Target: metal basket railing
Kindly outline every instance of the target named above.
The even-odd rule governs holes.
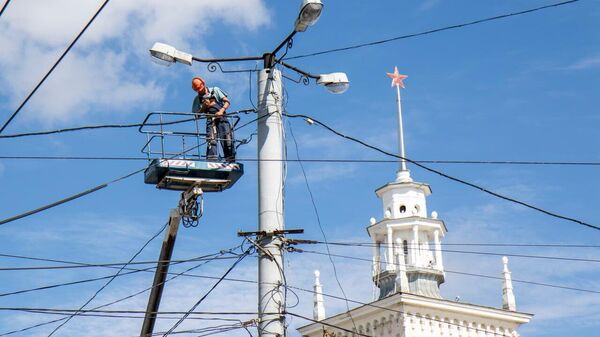
[[[157,158],[164,159],[180,158],[194,160],[206,160],[205,147],[207,141],[206,124],[206,118],[212,118],[212,115],[191,113],[185,112],[151,112],[145,118],[138,130],[141,133],[146,135],[146,142],[140,151],[147,156],[148,160],[152,160]],[[239,142],[235,140],[234,130],[240,119],[238,115],[226,114],[227,118],[231,121],[232,137],[234,144]],[[222,159],[221,154],[223,150],[220,143],[220,139],[216,139],[219,155],[219,159]]]

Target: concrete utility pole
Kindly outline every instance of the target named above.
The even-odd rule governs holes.
[[[169,222],[162,245],[158,261],[152,288],[150,293],[145,316],[140,335],[142,337],[149,337],[152,335],[163,291],[166,278],[168,274],[169,267],[178,229],[181,219],[181,215],[178,209],[172,209],[170,212]]]
[[[265,337],[284,336],[284,323],[283,312],[285,308],[283,289],[285,285],[283,279],[282,237],[272,233],[276,231],[283,231],[284,227],[283,206],[283,147],[282,107],[282,89],[281,74],[279,70],[272,68],[265,68],[259,72],[258,79],[258,160],[258,184],[259,200],[258,209],[259,231],[267,234],[259,238],[259,244],[263,247],[259,252],[259,272],[258,276],[259,288],[259,301],[258,305],[259,319],[258,331],[260,336]]]

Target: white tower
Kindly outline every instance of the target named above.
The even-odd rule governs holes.
[[[432,193],[429,185],[413,181],[406,166],[406,160],[402,159],[395,180],[377,189],[376,193],[383,203],[383,218],[378,221],[372,217],[366,230],[374,243],[372,273],[373,281],[379,289],[379,298],[373,302],[364,304],[343,313],[323,318],[322,291],[318,276],[315,281],[314,322],[297,329],[305,337],[337,336],[418,337],[472,337],[477,336],[518,337],[517,327],[530,321],[533,315],[516,311],[514,294],[506,256],[503,260],[503,309],[443,299],[440,294],[439,286],[445,279],[442,257],[441,242],[447,231],[445,225],[433,211],[428,218],[426,198]],[[393,80],[392,84],[397,86],[398,117],[399,123],[399,156],[404,158],[404,146],[399,86],[403,86],[402,80],[407,77],[396,70],[393,74],[388,74]]]
[[[376,194],[383,201],[383,208],[384,218],[378,222],[372,223],[367,229],[374,245],[372,273],[374,283],[379,289],[379,295],[380,299],[398,292],[409,293],[431,297],[440,298],[439,285],[444,282],[444,273],[441,249],[441,239],[447,231],[444,222],[438,219],[434,211],[431,217],[427,217],[427,210],[426,197],[431,194],[431,188],[426,184],[406,180],[389,183],[376,190]],[[406,177],[411,178],[407,170]]]
[[[400,165],[395,181],[387,184],[377,189],[376,194],[382,200],[384,218],[378,222],[372,223],[367,229],[374,245],[373,258],[373,281],[380,290],[379,295],[380,299],[398,292],[411,293],[440,299],[439,285],[444,282],[444,275],[440,239],[446,234],[446,228],[443,221],[437,219],[437,213],[433,212],[431,218],[427,217],[426,197],[431,194],[431,188],[426,184],[413,182],[409,171],[406,166],[400,87],[404,88],[403,80],[408,76],[399,74],[396,67],[394,73],[387,73],[397,90],[398,130]]]

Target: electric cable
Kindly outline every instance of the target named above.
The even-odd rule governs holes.
[[[74,262],[62,260],[48,259],[15,255],[7,254],[0,254],[0,257],[5,257],[39,261],[54,262],[68,265],[39,266],[23,267],[0,267],[0,271],[14,271],[37,270],[57,270],[66,269],[89,268],[99,268],[106,267],[119,268],[119,266],[143,265],[150,264],[155,265],[158,263],[168,264],[172,265],[177,264],[195,262],[204,260],[204,257],[197,257],[188,259],[168,260],[142,261],[128,263],[126,262],[100,263],[95,264],[78,262]],[[222,259],[231,259],[229,257]]]
[[[600,166],[600,162],[580,161],[573,162],[557,161],[502,161],[462,160],[421,160],[413,159],[414,162],[425,164],[455,164],[500,165],[515,165],[556,166]],[[106,156],[24,156],[0,156],[0,159],[21,160],[123,160],[127,161],[140,160],[148,161],[148,157],[128,157]],[[398,163],[398,160],[366,159],[338,159],[315,158],[311,159],[302,159],[302,162],[331,163]],[[236,161],[260,162],[261,161],[280,161],[275,159],[241,158],[236,158]],[[300,160],[287,158],[285,161],[290,162],[297,162]]]
[[[525,14],[534,12],[550,8],[557,7],[577,2],[580,0],[570,0],[525,10],[511,13],[504,14],[468,22],[443,27],[429,30],[417,33],[409,34],[386,39],[369,42],[338,48],[289,57],[285,60],[297,59],[338,52],[361,48],[364,47],[377,45],[399,40],[431,34],[448,30],[456,29],[487,22]]]
[[[153,286],[147,288],[130,295],[121,298],[95,307],[87,310],[95,310],[107,307],[124,301],[139,295],[153,289]],[[35,324],[27,327],[3,333],[0,333],[0,336],[4,336],[22,332],[57,322],[63,321],[67,318],[61,318],[53,320]],[[197,265],[187,269],[164,281],[164,283],[168,282],[190,271],[208,263],[213,260],[207,260]],[[203,257],[214,256],[221,256],[227,253],[231,253],[240,246],[237,246],[228,250],[223,250],[217,253],[206,255]],[[218,279],[218,277],[208,277],[206,278]],[[163,283],[155,285],[157,286]],[[173,273],[167,273],[170,274],[175,274]]]
[[[189,118],[175,121],[159,123],[149,123],[119,124],[112,124],[90,125],[75,127],[52,130],[33,132],[14,134],[4,135],[0,135],[0,139],[14,138],[18,138],[32,136],[48,135],[86,130],[91,130],[113,128],[130,128],[146,126],[158,126],[167,125],[178,124],[195,120],[197,118]]]
[[[60,205],[79,198],[97,191],[102,189],[114,183],[121,181],[137,174],[143,172],[149,168],[145,167],[140,169],[136,170],[118,178],[112,180],[108,182],[103,183],[94,187],[84,191],[65,198],[60,200],[26,212],[15,216],[0,220],[0,226],[13,221],[35,214]],[[195,146],[174,155],[167,159],[171,159],[196,149],[203,144],[199,145]],[[158,162],[152,165],[157,165],[161,162]],[[166,160],[163,157],[162,160]]]
[[[6,9],[11,0],[5,0],[5,2],[1,9],[0,10],[0,16],[2,16],[2,15]]]
[[[80,32],[63,53],[38,84],[35,87],[20,105],[0,129],[0,135],[14,118],[21,110],[38,89],[45,81],[54,70],[75,44],[92,23],[95,19],[105,7],[110,0],[105,0],[104,2],[88,22]]]
[[[496,253],[469,251],[460,251],[443,249],[444,252],[469,254],[480,255],[509,256],[527,258],[552,259],[571,261],[590,262],[598,262],[598,260],[577,258],[570,258],[550,256],[515,254]],[[36,288],[20,290],[6,293],[0,293],[0,297],[29,292],[34,291],[50,289],[65,286],[95,281],[110,278],[112,275],[101,277],[51,285]],[[588,248],[599,248],[600,246],[590,245],[540,245],[536,244],[532,245],[526,245],[517,244],[516,247],[545,247]],[[349,243],[327,242],[331,245],[367,247],[372,247],[372,244],[361,243],[357,244]],[[184,260],[170,261],[174,264],[197,261],[208,259],[210,255]],[[294,242],[298,240],[287,240],[288,244],[325,243],[314,240],[301,240]],[[145,271],[149,272],[155,267],[150,267],[144,269],[124,268],[128,270],[135,272]],[[508,244],[476,244],[474,245],[495,246],[499,245],[505,248]],[[101,267],[118,269],[109,264],[97,265]],[[185,274],[185,276],[195,277],[212,278],[207,276]],[[233,257],[214,257],[209,260],[220,259],[229,259]],[[60,261],[66,263],[77,264],[80,262],[66,261]],[[245,280],[235,280],[225,279],[229,281],[235,281],[242,282]],[[121,273],[121,276],[127,275],[131,273]],[[59,260],[50,260],[54,262]],[[168,274],[176,274],[172,272]],[[384,243],[382,247],[386,246]]]
[[[250,248],[248,248],[229,268],[218,281],[214,283],[212,287],[188,310],[168,331],[163,334],[163,337],[165,337],[172,333],[201,303],[223,280],[250,252]]]
[[[45,286],[38,288],[28,289],[16,291],[8,293],[0,293],[0,297],[5,296],[21,293],[29,292],[33,291],[42,290],[82,283],[91,282],[102,279],[110,278],[110,274],[109,276],[100,277],[100,278],[87,279],[64,283],[57,284],[53,285]],[[218,279],[218,277],[215,277],[203,275],[187,274],[188,269],[182,273],[177,273],[177,276],[195,277],[199,278],[214,279]],[[237,279],[233,279],[227,278],[224,280],[235,282],[258,283],[250,280]],[[150,272],[151,268],[140,269],[126,268],[127,270],[138,271],[145,271]],[[463,252],[470,254],[479,254],[479,252]],[[523,281],[531,284],[535,284],[538,282],[527,281]],[[329,242],[330,245],[336,245],[337,243],[333,242]],[[295,240],[288,240],[289,244]],[[170,272],[167,274],[171,275],[176,273]],[[589,291],[586,289],[580,289],[583,291]],[[105,267],[108,268],[118,268],[116,267]],[[209,256],[204,256],[201,258],[206,258]],[[305,250],[300,250],[297,252],[301,252]],[[482,255],[487,255],[487,253],[483,253]],[[122,273],[121,276],[125,275],[125,273]],[[217,259],[224,259],[222,258],[214,258]],[[572,290],[578,290],[576,289],[569,289]],[[300,243],[306,243],[305,241]],[[200,258],[196,258],[197,261]],[[564,287],[562,286],[556,286],[559,287]],[[192,269],[197,268],[193,267]]]
[[[600,248],[600,245],[576,244],[554,244],[550,243],[546,244],[532,244],[510,243],[443,243],[444,246],[472,246],[495,247],[525,247],[548,248]],[[372,247],[377,245],[372,243],[354,242],[333,242],[329,241],[328,244],[330,245],[349,246],[359,246]],[[316,244],[324,243],[317,240],[301,240],[297,243],[318,243]],[[381,243],[382,248],[391,244],[385,243]],[[287,240],[290,241],[295,241],[293,240]]]
[[[116,179],[101,184],[81,192],[40,207],[5,219],[0,220],[0,226],[10,222],[41,212],[60,205],[71,201],[100,190],[105,188],[111,184],[115,183],[130,177],[138,173],[143,172],[147,168],[143,168],[127,174]]]
[[[144,123],[122,124],[110,124],[88,125],[83,126],[51,130],[5,135],[0,135],[0,139],[13,138],[18,138],[31,136],[35,136],[55,134],[87,130],[91,130],[113,128],[130,128],[148,126],[159,126],[180,124],[196,120],[198,118],[189,118],[157,123]],[[244,114],[257,111],[254,109],[243,109],[224,114],[227,116],[231,116],[240,114]]]
[[[573,288],[544,283],[528,281],[521,281],[524,283],[533,285],[572,290],[587,292],[596,292],[588,289]],[[187,274],[186,272],[182,272],[176,276],[183,276],[197,278],[209,279],[218,280],[222,277],[202,275],[192,274]],[[257,284],[258,282],[251,280],[235,278],[223,278],[224,281],[247,283]],[[286,287],[297,290],[314,294],[314,290],[306,289],[289,285],[286,285]],[[367,305],[376,307],[378,306],[372,304],[354,300],[348,298],[348,301],[354,303],[362,305]],[[344,300],[344,298],[326,293],[323,293],[323,297],[324,296],[337,299]],[[487,275],[471,274],[469,272],[468,276],[491,278],[496,278],[494,277],[488,277]],[[372,262],[373,261],[364,259],[366,261]],[[467,274],[462,272],[458,272],[456,273]],[[0,334],[1,337],[7,334]],[[25,329],[30,329],[34,327],[30,327]],[[112,302],[107,305],[113,304]],[[136,295],[132,295],[131,297]],[[119,300],[121,301],[125,299]],[[49,322],[51,323],[55,321]]]
[[[156,267],[148,267],[146,268],[133,270],[126,272],[99,277],[68,282],[32,288],[24,289],[2,293],[0,293],[0,297],[4,297],[37,291],[46,290],[52,289],[60,287],[80,284],[98,281],[107,279],[111,279],[115,277],[120,277],[137,273],[146,271],[150,271],[156,269]]]
[[[121,318],[145,319],[144,318],[145,311],[133,310],[85,310],[77,313],[78,316],[87,317]],[[1,307],[0,311],[11,311],[50,315],[58,315],[67,316],[77,311],[73,309],[39,308],[9,307]],[[180,315],[186,312],[174,311],[158,311],[156,319],[162,319],[175,320],[180,318],[178,317],[168,315]],[[220,317],[188,317],[188,320],[217,321],[224,321],[239,322],[240,319]],[[258,313],[242,312],[227,312],[223,313],[219,312],[211,313],[202,313],[194,312],[193,315],[255,315]]]
[[[600,259],[577,258],[571,257],[552,256],[542,255],[533,255],[509,253],[486,252],[478,251],[470,251],[446,249],[445,248],[438,251],[446,253],[472,254],[475,255],[502,256],[523,258],[568,261],[581,262],[596,263],[600,263]],[[396,244],[382,243],[380,244],[373,244],[369,245],[361,244],[343,244],[340,246],[361,247],[365,247],[369,248],[378,247],[388,248],[397,246]],[[309,240],[303,240],[298,243],[319,244],[325,244],[326,248],[330,244],[327,242],[306,242]],[[419,250],[421,249],[417,244],[416,248],[411,244],[404,246],[409,250]],[[434,248],[430,251],[437,252],[438,250]],[[289,240],[288,243],[293,243],[293,240]]]
[[[83,304],[82,304],[78,310],[84,309],[91,301],[95,299],[97,295],[105,289],[123,270],[127,265],[123,265],[115,275],[111,278],[101,287]],[[163,225],[157,233],[144,243],[140,249],[132,256],[128,263],[132,262],[143,250],[169,226],[170,220]],[[53,329],[53,331],[47,336],[50,337],[59,330],[65,325],[74,317],[77,315],[77,311],[69,316],[66,320]]]
[[[61,283],[31,288],[18,290],[13,291],[4,293],[0,293],[0,297],[2,297],[20,294],[38,291],[52,289],[67,286],[88,283],[111,278],[115,276],[121,277],[124,276],[140,272],[152,272],[157,268],[154,266],[141,269],[129,268],[123,268],[129,271],[117,275],[113,274],[105,276],[93,278],[83,279],[75,281]],[[208,258],[204,261],[210,262],[215,260],[224,259],[231,259],[234,257],[214,257],[212,258]],[[192,267],[184,271],[185,272],[195,269],[204,264],[205,263],[200,264]],[[180,275],[182,274],[170,272],[166,275]],[[153,288],[148,288],[143,291],[151,290]],[[104,267],[107,268],[119,268],[117,267]],[[191,276],[190,274],[185,276]]]
[[[308,179],[302,162],[300,158],[298,145],[292,130],[291,124],[289,124],[290,136],[291,134],[295,146],[297,158],[303,175],[306,186],[313,208],[318,225],[322,235],[324,239],[326,249],[329,254],[330,252],[329,246],[327,243],[327,238],[325,232],[321,223],[320,218],[314,197],[308,181]],[[333,268],[334,276],[339,287],[344,297],[347,298],[347,296],[342,286],[338,276],[337,269],[332,257],[330,255],[329,258],[330,262]],[[350,309],[348,300],[346,302],[346,306],[349,317],[355,329],[356,329],[356,325],[354,319],[350,314]]]
[[[525,202],[509,197],[503,195],[478,185],[456,177],[447,174],[419,163],[408,158],[397,155],[365,142],[353,137],[345,135],[321,122],[312,117],[300,114],[286,114],[287,116],[295,118],[303,118],[312,120],[316,124],[341,137],[352,141],[389,156],[405,160],[425,170],[436,174],[448,179],[473,188],[506,201],[512,202],[547,215],[575,223],[596,230],[600,230],[600,227],[577,219],[561,215],[541,208]]]
[[[122,314],[145,314],[146,310],[108,310],[88,309],[80,310],[76,309],[56,308],[32,307],[0,307],[0,311],[26,311],[47,312],[70,313],[99,313]],[[241,311],[198,311],[190,313],[193,315],[205,315],[209,316],[224,315],[257,315],[257,312]],[[158,311],[157,314],[172,315],[177,315],[187,313],[183,311]]]
[[[554,288],[561,289],[578,291],[590,293],[600,294],[600,290],[596,290],[577,288],[551,284],[532,281],[520,280],[516,279],[512,279],[513,282],[535,285]],[[348,259],[373,263],[372,259],[361,258],[337,254],[330,254],[321,252],[306,250],[302,250],[297,252],[319,255],[330,255],[336,257]],[[444,272],[448,273],[468,276],[472,276],[491,279],[504,280],[503,277],[492,276],[488,275],[456,271],[445,269],[444,268]],[[396,263],[385,262],[392,265],[400,266]]]
[[[297,314],[289,312],[286,312],[286,314],[303,319],[316,323],[335,328],[352,334],[352,335],[356,335],[366,337],[375,337],[373,336],[358,332],[358,329],[352,330],[341,327],[340,326],[329,323],[322,321],[320,321]]]
[[[120,277],[138,273],[141,272],[152,272],[157,268],[155,266],[151,267],[147,267],[142,269],[130,268],[122,268],[129,271],[125,272],[98,277],[80,280],[49,285],[25,289],[18,290],[2,293],[0,293],[0,297],[10,296],[15,295],[32,292],[57,288],[65,286],[75,285],[80,284],[93,282],[108,279],[115,277]],[[204,260],[209,262],[211,261],[218,260],[233,259],[234,257],[217,257]],[[176,265],[184,262],[175,262],[170,265]],[[104,268],[113,268],[117,269],[120,267],[113,267],[107,266]],[[195,261],[204,261],[202,260],[192,260]],[[176,274],[174,273],[167,273],[170,274]],[[197,267],[192,267],[193,269]]]
[[[249,95],[248,97],[251,104],[255,111],[259,111],[253,101],[252,94],[252,73],[254,72],[249,72],[249,80],[248,84],[249,90],[248,88]],[[254,70],[256,71],[258,66],[256,64]]]
[[[183,330],[171,333],[172,334],[192,334],[190,333],[196,334],[195,337],[210,336],[232,331],[242,329],[247,329],[244,323],[240,321],[238,324],[224,324],[216,326],[211,326],[197,329],[187,330]],[[157,336],[162,334],[165,332],[156,332],[150,336]]]

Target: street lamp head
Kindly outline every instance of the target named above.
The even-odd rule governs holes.
[[[150,51],[150,53],[156,63],[163,65],[169,66],[176,62],[185,63],[183,64],[192,65],[192,55],[190,54],[179,51],[174,47],[163,43],[155,42]]]
[[[317,84],[324,85],[331,93],[336,94],[341,94],[345,92],[349,87],[349,81],[346,74],[341,72],[335,72],[337,73],[325,74],[319,75],[319,79],[317,80]]]
[[[311,26],[317,22],[321,14],[323,6],[321,0],[303,0],[300,8],[300,12],[298,17],[296,20],[294,30],[296,32],[303,32],[310,26]]]

